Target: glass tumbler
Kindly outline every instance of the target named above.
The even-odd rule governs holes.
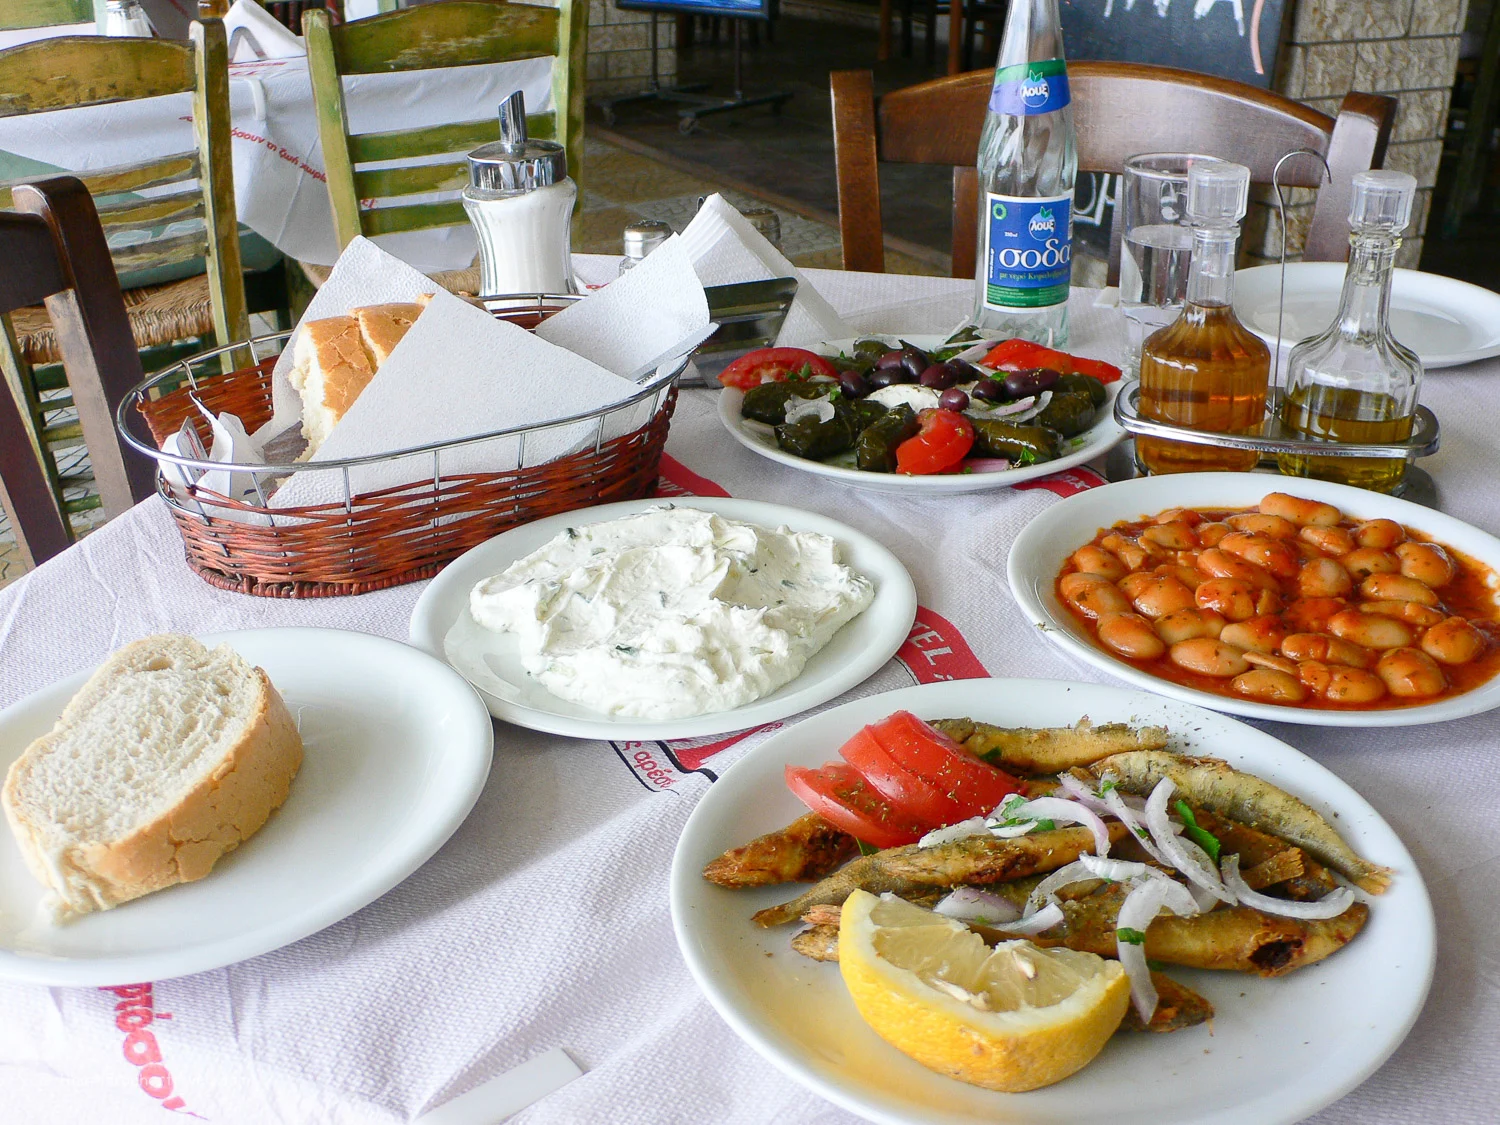
[[[1220,160],[1200,154],[1153,153],[1134,156],[1125,160],[1119,200],[1122,239],[1119,284],[1119,302],[1126,321],[1126,357],[1130,372],[1138,375],[1142,342],[1150,334],[1176,320],[1185,301],[1193,235],[1185,224],[1188,169],[1195,163]]]

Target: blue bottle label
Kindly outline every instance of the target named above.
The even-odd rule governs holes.
[[[989,106],[990,110],[998,114],[1016,116],[1040,115],[1062,109],[1071,102],[1065,61],[1059,58],[1009,66],[996,70]]]
[[[1040,308],[1067,302],[1071,268],[1071,194],[1047,198],[1017,197],[986,193],[985,254],[981,264],[986,282],[985,305],[992,308]]]

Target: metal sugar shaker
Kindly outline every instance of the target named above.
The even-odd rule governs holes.
[[[462,192],[464,208],[478,235],[482,295],[545,293],[563,294],[576,292],[571,261],[571,217],[577,197],[577,184],[567,176],[566,153],[562,144],[528,138],[523,92],[515,91],[499,108],[500,140],[483,145],[468,154],[470,183]]]

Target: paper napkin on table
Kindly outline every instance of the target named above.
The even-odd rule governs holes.
[[[264,446],[301,421],[301,398],[286,377],[293,365],[295,342],[303,324],[325,318],[347,315],[351,309],[378,304],[415,302],[422,296],[438,292],[442,288],[429,277],[380,248],[369,239],[359,236],[350,242],[333,267],[327,279],[313,297],[273,369],[272,380],[273,417],[253,435]]]
[[[439,290],[308,463],[379,454],[523,426],[534,426],[621,402],[639,389],[633,383],[490,313]],[[619,411],[601,433],[596,422],[582,422],[526,435],[523,451],[520,437],[497,438],[440,451],[388,459],[348,469],[349,490],[356,495],[442,476],[501,471],[540,464],[626,432],[632,411]],[[342,471],[302,471],[292,475],[270,500],[273,508],[344,501]]]
[[[306,49],[302,39],[278,21],[254,0],[235,0],[223,17],[224,32],[232,43],[236,29],[244,28],[260,48],[261,53],[258,57],[248,44],[241,43],[239,50],[231,56],[230,62],[252,61],[259,57],[270,59],[288,58],[306,56]]]
[[[822,341],[848,338],[855,334],[805,276],[717,192],[707,198],[681,236],[702,284],[708,286],[791,277],[798,281],[798,292],[776,341],[780,345],[804,346]]]
[[[712,330],[707,298],[681,237],[674,235],[633,268],[612,282],[542,322],[534,331],[537,336],[563,347],[619,375],[632,379],[651,372],[668,358],[697,346]]]

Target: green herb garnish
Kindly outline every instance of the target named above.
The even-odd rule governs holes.
[[[1143,931],[1136,929],[1126,927],[1117,928],[1117,938],[1121,941],[1131,945],[1144,945],[1146,935]]]
[[[855,839],[861,855],[867,856],[876,854],[880,849],[863,841]]]
[[[1198,825],[1191,809],[1185,801],[1179,799],[1173,806],[1184,822],[1186,835],[1209,855],[1216,865],[1219,860],[1221,848],[1220,841],[1213,835]]]

